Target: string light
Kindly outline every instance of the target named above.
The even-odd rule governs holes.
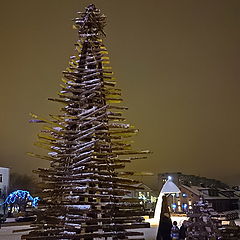
[[[17,200],[21,199],[19,200],[31,201],[33,207],[37,207],[38,203],[38,201],[41,199],[38,197],[32,197],[29,191],[21,190],[17,190],[9,194],[5,201],[1,204],[0,205],[4,205],[5,204],[9,205],[10,204],[14,204]]]

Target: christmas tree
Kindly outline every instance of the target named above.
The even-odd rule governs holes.
[[[127,177],[134,173],[121,171],[130,160],[143,158],[148,151],[132,151],[130,138],[138,132],[134,127],[126,123],[122,113],[126,108],[117,104],[122,102],[120,89],[116,88],[116,81],[109,63],[108,51],[103,44],[102,37],[106,35],[103,30],[105,23],[105,16],[93,5],[89,5],[83,13],[79,13],[79,17],[74,20],[74,25],[79,37],[76,44],[77,55],[71,57],[68,68],[64,71],[59,98],[50,100],[62,103],[61,114],[57,115],[50,115],[50,120],[43,119],[33,114],[34,122],[45,123],[44,128],[38,136],[37,146],[45,148],[49,151],[48,156],[44,156],[36,154],[30,154],[50,161],[50,167],[45,169],[39,169],[35,172],[41,177],[42,196],[37,213],[37,221],[31,226],[35,227],[29,234],[22,236],[22,239],[128,239],[142,239],[142,233],[132,229],[150,226],[142,219],[143,210],[138,200],[128,196],[129,192],[135,189],[134,185],[138,182]]]
[[[216,213],[212,207],[206,201],[202,200],[201,200],[194,205],[192,210],[188,213],[188,218],[189,216],[187,227],[187,240],[192,240],[196,239],[201,240],[214,240],[221,239],[220,236],[221,236],[220,232],[218,228],[221,226],[221,222],[215,217]]]
[[[188,214],[189,220],[188,218],[187,236],[187,240],[199,239],[200,240],[238,240],[240,239],[240,227],[236,225],[232,219],[229,224],[223,224],[223,221],[227,221],[227,214],[221,213],[216,212],[211,206],[211,204],[206,201],[202,200],[196,203],[193,208]]]

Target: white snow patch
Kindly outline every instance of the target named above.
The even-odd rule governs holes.
[[[58,153],[56,152],[49,152],[48,155],[53,156],[57,156]]]
[[[60,127],[53,127],[53,129],[57,131],[61,131],[63,129]]]
[[[91,205],[65,205],[69,208],[71,208],[79,210],[89,210],[91,207]]]

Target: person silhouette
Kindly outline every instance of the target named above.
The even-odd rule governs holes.
[[[187,226],[187,222],[188,221],[184,220],[180,228],[179,233],[179,240],[184,240],[186,237]]]
[[[178,240],[179,238],[179,229],[177,225],[177,222],[175,221],[174,220],[173,225],[171,231],[171,236],[172,240]]]
[[[171,240],[171,236],[172,222],[171,220],[169,211],[168,207],[167,200],[166,196],[163,196],[163,198],[161,210],[159,225],[157,235],[156,240]]]

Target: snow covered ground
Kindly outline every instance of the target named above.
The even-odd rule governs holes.
[[[240,225],[240,219],[236,219],[238,220],[235,220],[235,222],[239,227]]]
[[[21,226],[12,226],[2,227],[0,230],[0,240],[19,240],[21,239],[21,235],[22,235],[26,232],[21,232],[13,233],[13,230],[16,230],[29,228],[29,226],[27,225],[23,225]]]

